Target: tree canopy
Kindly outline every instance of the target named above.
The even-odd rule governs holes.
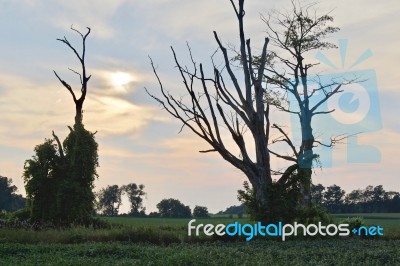
[[[161,217],[172,218],[190,218],[191,216],[191,210],[189,206],[186,206],[178,200],[176,199],[170,198],[168,199],[164,199],[162,200],[156,205],[158,209],[159,213]]]
[[[208,218],[209,216],[208,209],[207,207],[199,206],[195,206],[195,208],[193,210],[193,217],[196,218]]]
[[[97,210],[102,214],[106,216],[114,216],[118,215],[119,208],[121,204],[121,194],[122,192],[118,185],[110,185],[105,188],[101,190],[98,194]]]
[[[25,199],[21,196],[23,195],[16,194],[18,188],[14,185],[12,185],[12,179],[5,177],[0,175],[0,210],[5,210],[3,211],[11,212],[25,207]]]
[[[369,185],[364,189],[356,189],[346,194],[339,186],[333,185],[326,187],[320,184],[312,186],[313,201],[318,204],[324,207],[331,213],[396,213],[400,212],[400,193],[393,191],[385,191],[382,185],[373,186]]]

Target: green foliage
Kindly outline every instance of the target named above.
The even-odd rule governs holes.
[[[318,205],[312,205],[311,207],[307,207],[301,206],[296,210],[297,222],[304,224],[317,224],[320,222],[323,224],[329,224],[333,222],[333,220],[329,213]]]
[[[121,194],[122,192],[118,185],[114,185],[110,186],[110,185],[105,188],[101,190],[98,194],[97,210],[101,212],[103,215],[108,216],[114,216],[118,215],[119,208],[121,203]]]
[[[319,222],[328,223],[331,219],[326,211],[318,206],[305,207],[301,201],[303,197],[300,188],[305,181],[299,173],[296,173],[291,175],[287,183],[284,185],[274,182],[264,191],[267,198],[267,204],[260,207],[257,201],[255,189],[250,187],[249,183],[245,181],[244,184],[244,190],[238,190],[238,199],[246,206],[246,210],[249,215],[251,220],[272,223],[280,221],[287,223],[298,221],[306,224],[309,223]]]
[[[12,184],[12,179],[10,179],[6,177],[0,176],[0,211],[3,210],[9,212],[11,212],[25,207],[25,200],[21,195],[17,194],[16,195],[17,187],[13,185]]]
[[[354,228],[358,229],[359,227],[364,226],[366,225],[365,220],[361,217],[348,217],[338,222],[341,224],[349,224],[349,229],[350,231],[354,229]]]
[[[138,185],[134,183],[130,183],[130,184],[122,186],[122,191],[126,193],[128,197],[131,206],[130,207],[130,213],[128,214],[136,216],[145,215],[145,207],[143,207],[143,198],[146,194],[144,191],[144,187],[146,187],[142,184]]]
[[[52,222],[56,224],[89,223],[93,212],[94,202],[93,183],[97,175],[96,168],[98,165],[98,156],[97,152],[98,146],[94,138],[94,134],[84,129],[83,124],[76,124],[63,143],[63,149],[55,144],[53,139],[46,139],[44,143],[36,146],[34,150],[35,154],[32,158],[26,161],[24,167],[24,178],[27,197],[28,208],[30,209],[32,221],[39,222]]]
[[[20,209],[10,214],[10,220],[28,221],[30,218],[31,213],[29,209],[30,208],[22,208],[24,209]]]
[[[246,212],[246,206],[243,204],[242,204],[238,206],[234,205],[229,207],[224,211],[221,211],[217,213],[219,214],[242,214]]]
[[[322,184],[318,184],[316,185],[312,184],[311,190],[311,194],[313,203],[318,204],[322,204],[323,200],[323,196],[324,196],[323,192],[325,189],[325,188]]]
[[[333,21],[333,17],[328,15],[324,15],[319,17],[311,17],[307,12],[303,12],[295,9],[292,16],[288,16],[284,22],[288,27],[282,34],[287,37],[284,45],[291,48],[296,49],[301,53],[303,53],[312,50],[319,50],[333,48],[337,47],[333,44],[323,40],[329,35],[336,32],[340,29],[336,27],[326,25]]]
[[[343,203],[343,199],[345,194],[345,191],[341,189],[341,187],[334,184],[334,185],[327,187],[327,188],[323,195],[325,204],[326,204],[329,210],[330,206],[337,205]]]
[[[198,218],[208,218],[209,216],[208,210],[207,207],[198,206],[194,206],[196,207],[193,210],[193,217]]]
[[[94,137],[94,133],[89,132],[85,129],[83,124],[75,124],[73,129],[64,141],[63,143],[69,176],[73,179],[79,180],[86,185],[89,184],[88,188],[92,189],[95,178],[98,177],[96,169],[98,166],[98,145]]]
[[[379,185],[374,187],[370,185],[363,189],[356,189],[347,194],[337,185],[330,186],[326,188],[320,184],[316,185],[312,185],[312,198],[315,203],[320,205],[325,208],[331,213],[395,213],[400,212],[400,193],[393,191],[385,191],[382,185]]]
[[[400,255],[399,240],[385,241],[365,241],[355,240],[343,241],[339,240],[331,241],[320,240],[318,241],[289,241],[280,243],[273,241],[259,241],[246,244],[240,243],[214,243],[194,244],[178,243],[166,246],[160,246],[148,243],[140,243],[127,245],[123,243],[96,243],[74,244],[48,244],[40,243],[35,245],[12,243],[0,244],[0,265],[7,265],[110,265],[322,265],[398,265],[398,259]]]
[[[57,215],[57,201],[56,199],[58,183],[61,176],[61,171],[58,169],[61,162],[57,154],[56,146],[51,139],[46,139],[44,143],[36,146],[34,150],[36,154],[30,159],[25,161],[24,170],[24,178],[27,197],[27,205],[30,210],[32,220],[45,221],[54,219]]]
[[[171,199],[164,199],[157,204],[156,206],[158,209],[161,217],[165,217],[184,218],[190,218],[191,216],[191,210],[189,206],[186,206],[179,201],[180,200],[169,198]]]
[[[266,204],[262,206],[257,202],[255,189],[250,187],[249,183],[245,180],[244,185],[244,190],[238,190],[238,199],[246,206],[246,210],[252,220],[257,221],[261,221],[271,223],[278,221],[287,222],[293,222],[297,217],[297,210],[300,204],[299,203],[302,197],[299,187],[297,183],[302,181],[299,178],[295,177],[291,181],[292,183],[287,186],[283,186],[280,184],[274,182],[264,191],[267,200]]]

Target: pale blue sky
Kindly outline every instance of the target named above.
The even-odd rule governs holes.
[[[79,67],[72,53],[56,39],[65,36],[72,42],[79,44],[79,37],[69,29],[72,24],[83,31],[87,25],[93,28],[87,42],[87,68],[92,77],[85,106],[84,123],[89,130],[96,131],[100,157],[99,177],[96,190],[110,184],[143,183],[148,194],[145,204],[148,210],[155,210],[155,205],[163,198],[175,197],[192,207],[205,204],[213,213],[237,203],[236,195],[246,177],[215,154],[201,154],[197,152],[208,146],[187,130],[178,135],[180,124],[172,119],[143,92],[145,86],[154,93],[158,92],[156,80],[152,73],[148,55],[152,57],[165,84],[172,91],[180,95],[184,94],[179,75],[175,70],[169,45],[174,46],[183,62],[187,62],[186,40],[190,43],[195,59],[207,66],[217,46],[211,31],[216,30],[224,43],[237,44],[237,24],[229,1],[218,0],[188,1],[166,0],[129,1],[80,1],[0,0],[0,174],[12,178],[20,192],[24,193],[22,174],[24,161],[33,155],[33,148],[51,135],[52,129],[62,138],[68,133],[67,125],[73,124],[74,108],[71,97],[52,74],[53,69],[72,84],[79,81],[67,71],[68,67]],[[376,164],[350,164],[346,162],[346,145],[340,146],[333,151],[334,167],[316,171],[314,182],[330,185],[335,183],[348,190],[381,184],[388,190],[400,190],[396,168],[400,141],[398,120],[400,93],[397,79],[400,59],[399,43],[400,5],[398,1],[343,0],[339,1],[320,1],[320,12],[331,12],[341,30],[329,40],[348,39],[347,62],[354,61],[364,50],[371,49],[373,56],[358,66],[356,70],[373,69],[377,76],[383,127],[380,131],[360,136],[360,142],[377,147],[381,151],[382,161]],[[290,8],[290,1],[251,0],[246,3],[246,32],[256,50],[261,47],[265,28],[259,14],[273,8]],[[288,116],[273,112],[271,116],[282,124],[291,124]],[[338,49],[324,53],[336,63],[341,62]],[[285,166],[283,162],[273,159],[272,164],[277,168]]]

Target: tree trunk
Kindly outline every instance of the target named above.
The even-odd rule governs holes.
[[[82,124],[82,111],[83,101],[77,101],[75,102],[76,108],[75,123],[76,125],[81,124]]]
[[[300,149],[299,160],[299,167],[298,174],[302,177],[303,183],[301,190],[303,194],[303,206],[311,206],[311,194],[312,162],[314,157],[313,150],[314,137],[312,132],[311,121],[312,114],[308,111],[304,111],[301,115],[302,131],[302,144]]]

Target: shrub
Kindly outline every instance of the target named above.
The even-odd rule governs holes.
[[[349,217],[340,221],[339,223],[344,224],[349,224],[349,229],[350,231],[356,228],[357,229],[362,226],[365,226],[365,220],[361,217]]]
[[[13,220],[25,221],[29,221],[31,213],[29,209],[28,208],[25,208],[18,210],[10,214],[10,220],[15,221]]]

